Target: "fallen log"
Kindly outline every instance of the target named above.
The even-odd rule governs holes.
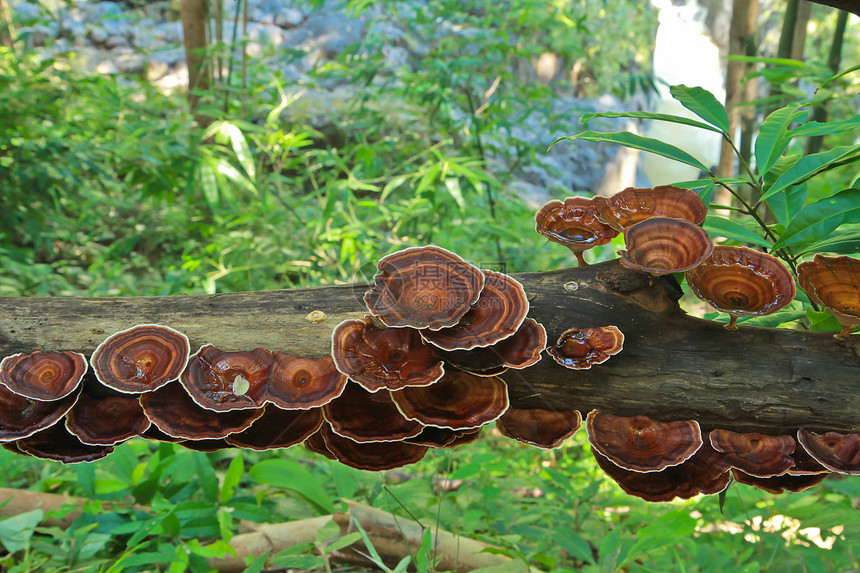
[[[681,292],[672,277],[653,278],[612,261],[582,268],[514,275],[524,286],[531,304],[529,315],[545,326],[551,342],[569,327],[617,326],[625,335],[625,349],[605,363],[583,371],[569,371],[546,357],[533,367],[504,374],[514,407],[589,410],[596,408],[620,415],[644,414],[660,420],[696,419],[707,430],[715,428],[772,433],[793,433],[799,426],[818,431],[860,432],[860,397],[854,387],[860,376],[860,336],[840,342],[827,333],[742,326],[735,332],[724,330],[720,324],[687,316],[678,305]],[[108,335],[138,323],[161,323],[188,334],[194,349],[207,342],[228,351],[261,347],[307,356],[322,356],[330,352],[330,333],[341,320],[363,317],[366,312],[362,300],[367,284],[273,291],[187,296],[85,299],[79,298],[0,298],[0,356],[33,350],[70,349],[89,354]],[[305,318],[313,310],[323,311],[328,318],[318,324]]]

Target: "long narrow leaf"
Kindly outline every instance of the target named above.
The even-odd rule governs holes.
[[[840,146],[829,150],[803,157],[789,169],[778,179],[773,184],[764,194],[761,200],[765,200],[777,193],[821,171],[825,170],[827,166],[838,162],[853,154],[860,152],[860,146]]]
[[[657,120],[686,125],[720,133],[723,133],[720,129],[708,124],[686,117],[668,114],[656,113],[640,111],[633,111],[631,112],[612,112],[586,113],[581,116],[580,121],[584,123],[596,118],[622,118],[645,119]]]
[[[761,174],[767,173],[784,151],[790,142],[791,136],[788,129],[791,123],[796,121],[805,114],[807,110],[799,110],[799,104],[794,103],[776,110],[769,115],[761,125],[756,139],[754,152],[758,169]]]
[[[733,220],[713,215],[709,215],[704,222],[703,228],[710,234],[761,246],[770,248],[770,244],[756,233],[753,229],[743,224]]]
[[[727,112],[725,108],[717,99],[713,94],[701,87],[689,87],[685,85],[677,85],[670,88],[670,94],[686,108],[708,123],[717,127],[724,133],[728,133],[729,129],[729,122]]]
[[[693,156],[677,147],[652,138],[643,137],[629,132],[602,132],[586,131],[576,135],[559,138],[552,144],[550,148],[560,141],[580,139],[587,141],[613,143],[663,156],[697,168],[707,172],[708,168],[703,163]]]
[[[793,137],[818,136],[838,134],[857,129],[860,129],[860,114],[845,120],[823,123],[812,121],[799,126],[788,133]]]
[[[806,206],[797,215],[787,226],[774,248],[809,242],[827,236],[841,225],[845,223],[860,223],[860,188],[851,188]]]

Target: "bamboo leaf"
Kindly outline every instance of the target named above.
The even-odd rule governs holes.
[[[849,188],[829,197],[805,206],[788,225],[773,248],[776,248],[800,243],[811,242],[826,237],[844,223],[855,223],[860,222],[860,188]]]
[[[720,129],[708,124],[690,118],[668,114],[656,113],[640,111],[633,111],[631,112],[611,112],[587,113],[580,117],[580,121],[584,123],[596,118],[621,118],[648,119],[676,123],[713,131],[719,133],[723,133]]]
[[[716,98],[713,94],[701,87],[689,87],[685,85],[677,85],[670,88],[671,95],[685,107],[702,119],[710,124],[719,128],[721,132],[728,133],[729,129],[729,122],[727,113],[725,107]]]
[[[579,139],[587,141],[613,143],[663,156],[695,167],[707,172],[708,168],[700,161],[693,156],[677,147],[652,138],[643,137],[629,132],[602,132],[586,131],[575,135],[563,137],[556,140],[550,147],[563,140],[574,140]]]

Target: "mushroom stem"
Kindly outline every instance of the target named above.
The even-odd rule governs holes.
[[[847,340],[849,336],[851,331],[855,327],[851,325],[843,325],[841,331],[833,336],[835,338],[841,340]]]
[[[730,314],[730,322],[723,327],[727,330],[735,331],[739,329],[736,325],[737,315],[732,314],[731,316]]]
[[[584,257],[584,255],[582,251],[574,251],[574,253],[576,257],[578,262],[578,266],[589,266]]]

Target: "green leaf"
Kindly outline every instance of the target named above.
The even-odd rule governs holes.
[[[319,528],[315,535],[315,542],[321,543],[339,536],[341,532],[340,526],[332,520],[328,520],[323,526]]]
[[[572,531],[559,531],[553,537],[553,541],[570,556],[586,563],[595,564],[591,547],[585,539],[580,535]]]
[[[837,134],[860,129],[860,115],[856,115],[846,120],[823,123],[813,121],[805,123],[790,131],[789,135],[793,137],[818,136]]]
[[[754,152],[759,173],[763,174],[767,173],[784,151],[792,139],[787,128],[800,117],[806,114],[808,110],[799,110],[800,104],[793,103],[788,106],[775,110],[762,122],[756,139]]]
[[[233,150],[237,160],[242,167],[248,177],[253,180],[255,177],[255,167],[251,151],[244,134],[240,128],[231,122],[225,121],[217,123],[211,127],[209,131],[215,131],[217,140],[224,143],[228,142]]]
[[[445,186],[449,193],[456,202],[462,212],[465,212],[465,203],[458,178],[454,177],[447,177],[444,182]]]
[[[830,252],[833,253],[852,254],[860,252],[860,229],[850,229],[838,230],[830,235],[824,240],[808,244],[802,244],[793,248],[795,254]]]
[[[710,215],[706,217],[703,227],[709,234],[723,237],[765,247],[770,247],[770,243],[764,239],[750,226],[745,225],[734,220],[714,215]]]
[[[204,496],[208,501],[215,502],[218,500],[218,481],[208,457],[204,454],[200,452],[192,452],[197,475],[197,479]]]
[[[729,120],[725,107],[716,98],[713,94],[701,87],[689,87],[685,85],[670,86],[670,94],[686,108],[708,123],[718,128],[724,133],[728,133],[729,129]]]
[[[762,197],[762,201],[790,186],[801,182],[817,173],[825,170],[831,164],[838,162],[855,153],[860,152],[860,146],[840,146],[826,151],[805,156],[799,160],[780,177],[776,180],[768,190],[765,184],[766,191]]]
[[[587,141],[613,143],[663,156],[697,168],[707,172],[708,168],[700,161],[693,156],[677,147],[652,138],[643,137],[629,132],[602,132],[586,131],[575,135],[560,138],[551,144],[550,148],[560,141],[581,139]]]
[[[329,514],[334,513],[334,503],[322,487],[319,480],[300,464],[288,460],[274,459],[260,462],[251,467],[250,473],[253,478],[260,483],[273,485],[291,490],[310,503],[322,514]]]
[[[325,552],[334,552],[349,546],[361,539],[361,535],[357,532],[353,532],[347,534],[325,546]]]
[[[774,249],[799,243],[812,242],[826,237],[844,223],[855,223],[860,222],[860,188],[850,188],[829,197],[805,206],[788,225],[775,245]]]
[[[0,521],[0,541],[10,554],[25,549],[28,545],[36,527],[44,517],[44,512],[38,508],[30,511],[7,518]]]
[[[583,124],[595,118],[623,118],[646,119],[663,121],[691,126],[716,132],[722,134],[722,130],[713,126],[690,118],[668,114],[656,113],[640,111],[634,111],[630,112],[611,112],[589,113],[583,114],[580,119]]]
[[[627,555],[627,561],[641,554],[656,550],[676,542],[677,539],[691,536],[695,530],[698,521],[689,515],[689,510],[682,509],[670,512],[660,516],[645,527],[639,530],[637,541],[629,551]]]
[[[239,484],[244,470],[244,465],[241,453],[234,457],[231,461],[221,486],[220,495],[220,500],[222,504],[228,503],[232,498],[236,488]]]
[[[787,188],[784,193],[779,193],[769,198],[766,202],[778,223],[784,226],[788,224],[799,212],[803,207],[806,201],[807,193],[807,184],[803,183]]]
[[[244,569],[242,573],[261,573],[265,567],[270,551],[266,551],[266,552],[256,558],[248,567]]]

